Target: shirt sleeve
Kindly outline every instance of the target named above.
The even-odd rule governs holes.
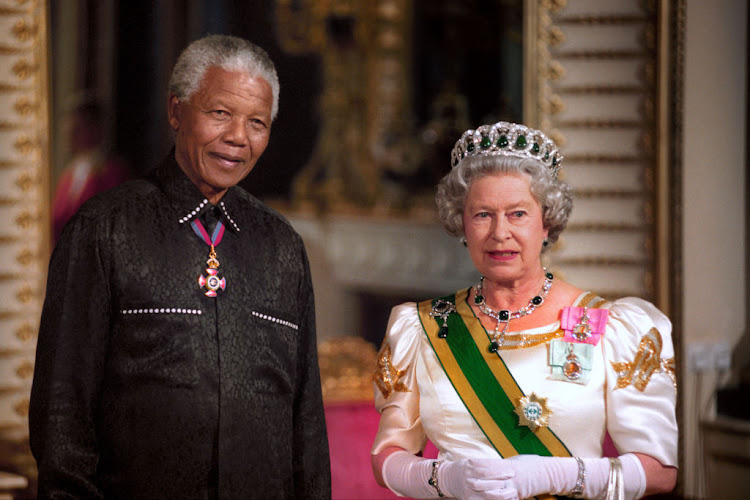
[[[667,466],[677,466],[678,431],[675,412],[676,396],[676,384],[674,374],[674,351],[671,333],[671,322],[654,305],[641,299],[630,297],[615,301],[610,308],[610,316],[603,342],[606,375],[607,415],[607,429],[619,453],[642,453],[650,456]]]
[[[379,427],[371,453],[375,455],[392,446],[400,447],[413,454],[423,451],[427,440],[421,421],[419,411],[419,392],[416,374],[420,341],[423,334],[416,303],[410,302],[398,306],[392,309],[385,337],[378,358],[378,365],[373,377],[375,407],[381,414]]]
[[[105,241],[95,219],[79,213],[66,228],[52,255],[48,275],[47,290],[41,318],[30,404],[30,445],[38,467],[38,498],[102,498],[95,478],[99,455],[95,426],[97,403],[106,356],[110,322],[110,296],[104,254],[99,242]]]
[[[330,458],[321,388],[316,339],[314,297],[307,256],[303,247],[302,258],[304,271],[298,299],[304,308],[299,325],[301,349],[299,355],[298,380],[296,386],[294,410],[294,461],[295,497],[314,499],[330,498],[331,492]]]

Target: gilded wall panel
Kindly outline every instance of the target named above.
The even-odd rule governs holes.
[[[559,81],[559,91],[563,93],[572,88],[583,87],[594,90],[590,93],[606,92],[609,86],[625,86],[637,89],[642,89],[646,86],[642,78],[642,66],[634,61],[607,59],[606,54],[599,58],[573,58],[565,62],[563,66],[564,75]]]
[[[623,126],[607,126],[611,124],[588,117],[575,124],[569,124],[565,122],[559,122],[559,129],[564,131],[564,144],[563,149],[566,160],[572,160],[578,157],[603,156],[612,156],[616,157],[627,156],[642,157],[644,153],[641,147],[642,131],[641,122],[630,123]],[[564,168],[569,169],[566,163]]]
[[[557,115],[558,119],[563,123],[578,122],[593,119],[600,121],[615,122],[634,122],[642,120],[643,107],[642,103],[643,97],[636,94],[620,94],[618,95],[568,95],[564,97],[565,106]]]
[[[609,52],[611,57],[617,57],[629,53],[642,51],[643,27],[636,23],[627,25],[617,24],[571,24],[564,27],[565,39],[557,48],[562,52],[569,54],[584,56],[590,53],[595,46],[597,52],[602,51]]]
[[[657,120],[649,102],[654,102],[656,93],[655,78],[656,53],[654,40],[656,13],[650,4],[637,1],[599,2],[588,0],[570,0],[550,3],[539,11],[543,33],[540,37],[539,125],[553,134],[561,142],[565,157],[565,178],[573,187],[576,199],[569,227],[560,244],[553,248],[548,257],[553,267],[559,266],[569,280],[580,286],[610,296],[636,295],[655,300],[654,256],[653,172],[657,165],[652,139]]]
[[[586,258],[597,259],[611,259],[615,261],[643,264],[648,257],[644,247],[644,236],[636,232],[620,231],[609,232],[601,231],[594,232],[586,231],[578,233],[565,239],[565,244],[555,253],[555,263],[575,260],[579,261]]]
[[[598,190],[603,191],[614,185],[622,189],[632,191],[641,188],[643,181],[641,172],[637,169],[627,164],[618,164],[614,165],[602,162],[578,163],[572,161],[566,162],[566,167],[568,170],[564,179],[579,190]]]
[[[574,230],[576,225],[585,224],[609,224],[613,225],[626,224],[638,227],[645,226],[643,211],[643,198],[614,198],[602,193],[600,197],[583,199],[579,198],[575,200],[575,208],[569,222]]]
[[[564,271],[558,273],[567,281],[574,282],[583,289],[593,290],[603,298],[614,299],[626,296],[644,296],[646,288],[638,271],[640,266],[623,263],[619,264],[608,261],[592,261],[588,260],[580,263],[570,262],[561,263]]]
[[[565,5],[565,9],[561,13],[569,19],[579,17],[590,24],[601,22],[604,17],[615,17],[619,18],[628,17],[641,17],[643,14],[643,0],[622,0],[612,1],[590,0],[557,0],[553,3],[561,3]]]

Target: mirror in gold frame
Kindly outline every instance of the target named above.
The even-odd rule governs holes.
[[[370,212],[408,215],[432,210],[432,194],[436,183],[450,168],[450,149],[463,131],[479,124],[502,120],[521,121],[524,113],[523,96],[524,19],[529,9],[522,0],[499,2],[479,0],[464,1],[386,0],[375,2],[294,2],[282,0],[277,4],[278,34],[284,48],[289,53],[317,52],[321,57],[324,82],[319,104],[321,124],[315,151],[294,181],[292,200],[295,209],[329,212]]]

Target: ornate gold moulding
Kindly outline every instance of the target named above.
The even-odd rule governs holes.
[[[322,343],[318,349],[323,397],[326,403],[373,401],[373,386],[372,376],[377,364],[377,352],[373,345],[361,338],[348,336],[330,338]]]

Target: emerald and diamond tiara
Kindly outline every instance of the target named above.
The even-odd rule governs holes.
[[[475,129],[467,130],[456,143],[451,153],[451,161],[452,167],[456,166],[465,158],[469,156],[486,155],[494,155],[513,156],[521,158],[531,158],[542,162],[550,171],[555,179],[557,178],[563,158],[554,142],[539,130],[532,129],[520,124],[501,121],[491,125],[483,125]]]

